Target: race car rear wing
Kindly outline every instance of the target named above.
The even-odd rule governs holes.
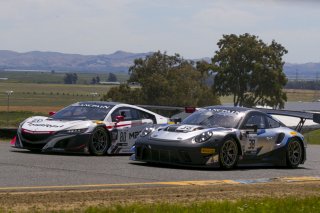
[[[170,111],[175,112],[169,116],[171,121],[170,123],[180,123],[181,121],[192,113],[199,109],[200,108],[192,107],[183,107],[165,106],[145,105],[137,105],[137,106],[148,109],[153,110],[159,110]]]
[[[268,114],[275,115],[279,115],[293,117],[300,118],[300,120],[296,127],[295,128],[296,131],[300,132],[303,127],[306,120],[311,120],[316,123],[320,124],[320,113],[307,112],[301,111],[282,110],[269,109],[261,108],[255,108],[257,109]]]
[[[147,105],[137,105],[137,106],[148,109],[153,109],[168,110],[178,110],[180,111],[185,110],[185,107],[179,107],[167,106],[163,106]]]

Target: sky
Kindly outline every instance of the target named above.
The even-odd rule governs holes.
[[[198,0],[0,0],[0,49],[20,52],[37,51],[49,51],[90,55],[105,54],[110,54],[118,50],[137,53],[141,53],[160,50],[171,54],[178,53],[186,59],[196,59],[206,57],[212,57],[218,48],[217,43],[223,34],[241,34],[248,33],[259,36],[265,43],[269,44],[274,40],[284,46],[289,51],[284,57],[285,62],[296,63],[320,62],[320,1],[311,0]]]

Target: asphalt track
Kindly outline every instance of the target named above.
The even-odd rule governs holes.
[[[233,180],[269,179],[281,177],[320,177],[320,145],[310,145],[307,150],[307,161],[297,169],[289,169],[278,167],[240,167],[234,170],[229,171],[225,171],[217,169],[207,169],[165,166],[150,166],[144,163],[138,163],[130,161],[128,156],[107,156],[99,157],[84,155],[58,154],[53,154],[33,153],[28,151],[15,149],[10,147],[8,142],[0,142],[0,190],[15,187],[18,189],[29,188],[54,188],[54,189],[83,186],[96,188],[113,185],[134,186],[138,183],[146,185],[153,183],[163,184],[163,182],[173,182],[178,185],[190,181],[206,182],[212,180],[218,181]]]

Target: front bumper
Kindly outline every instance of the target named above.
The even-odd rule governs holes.
[[[138,161],[158,163],[177,165],[197,166],[204,167],[219,167],[219,143],[207,142],[194,144],[190,143],[168,142],[164,142],[154,141],[148,140],[148,142],[136,142],[134,149],[134,155],[131,156],[131,160]]]
[[[88,142],[90,139],[91,133],[86,133],[73,135],[67,134],[54,134],[47,137],[44,137],[40,135],[34,134],[27,137],[18,132],[15,142],[12,145],[13,147],[18,148],[32,150],[40,150],[46,152],[52,151],[53,152],[61,152],[84,153],[89,153],[88,148]]]

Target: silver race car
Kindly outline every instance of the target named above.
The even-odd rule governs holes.
[[[52,151],[75,152],[80,152],[89,153],[93,155],[116,154],[125,153],[131,153],[130,149],[142,129],[151,124],[167,124],[168,120],[167,118],[140,107],[126,104],[110,102],[80,102],[71,105],[55,113],[51,113],[50,117],[39,116],[31,117],[22,122],[19,126],[16,137],[10,142],[13,147],[38,151]]]
[[[306,143],[302,134],[299,133],[306,119],[312,119],[319,124],[319,114],[315,114],[304,112],[289,112],[278,110],[264,110],[236,107],[214,106],[200,109],[183,120],[181,124],[177,124],[158,127],[148,126],[140,134],[133,148],[135,152],[131,157],[132,160],[146,162],[197,166],[220,167],[227,169],[233,168],[238,164],[268,164],[286,166],[294,168],[306,161]],[[289,128],[269,114],[277,114],[297,117],[301,119],[295,131]]]

